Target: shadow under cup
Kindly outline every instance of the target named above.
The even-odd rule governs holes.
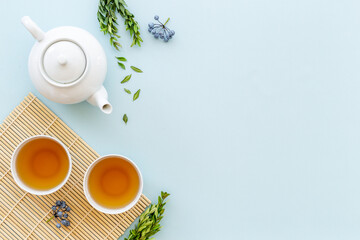
[[[69,177],[71,172],[72,164],[69,152],[65,145],[58,140],[52,137],[43,135],[39,135],[28,138],[18,145],[13,154],[11,162],[11,170],[15,181],[19,187],[28,192],[37,195],[43,195],[50,194],[58,190],[65,184]]]
[[[95,160],[89,167],[84,177],[84,192],[87,199],[94,208],[104,213],[113,214],[118,214],[127,211],[135,205],[139,199],[142,193],[143,183],[142,176],[137,166],[129,159],[120,155],[107,155]]]

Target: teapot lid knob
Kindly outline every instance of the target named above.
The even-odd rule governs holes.
[[[72,83],[81,78],[85,71],[87,63],[85,54],[80,46],[75,43],[71,41],[63,40],[54,43],[48,47],[43,56],[42,63],[45,74],[53,81],[57,83],[64,84],[68,84]]]
[[[67,60],[65,56],[61,54],[62,55],[59,55],[58,59],[58,63],[61,65],[66,65],[67,61]]]

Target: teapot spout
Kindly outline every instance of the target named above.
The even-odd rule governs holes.
[[[110,114],[112,111],[112,106],[109,102],[108,99],[108,95],[106,90],[103,85],[101,88],[88,98],[87,101],[88,102],[91,104],[100,108],[100,110],[106,114]]]
[[[45,35],[43,31],[33,22],[29,16],[26,16],[22,17],[21,21],[23,24],[36,40],[40,42],[42,40],[43,40]]]

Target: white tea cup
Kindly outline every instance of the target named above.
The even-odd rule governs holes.
[[[14,150],[11,160],[11,169],[12,175],[17,185],[22,189],[34,195],[45,195],[53,193],[61,188],[67,181],[71,173],[72,165],[72,161],[67,147],[59,140],[53,137],[45,135],[37,135],[28,138],[21,142]],[[44,175],[39,174],[39,168],[45,168],[49,166],[49,171]],[[30,185],[36,182],[43,185],[36,187]],[[53,186],[46,188],[44,184],[52,184]]]
[[[108,214],[119,214],[129,210],[136,204],[141,196],[143,188],[143,181],[141,173],[139,169],[133,161],[126,157],[121,155],[105,155],[95,160],[88,168],[85,174],[84,179],[83,186],[85,195],[89,203],[96,209],[101,212]],[[91,175],[99,174],[97,175],[100,176],[99,180],[106,178],[109,170],[102,170],[104,172],[95,173],[100,170],[94,170],[95,168],[99,167],[102,162],[108,159],[115,161],[119,160],[118,164],[122,164],[124,165],[131,166],[131,174],[121,170],[123,175],[124,174],[132,175],[132,177],[127,177],[128,185],[132,185],[132,181],[138,183],[136,192],[127,204],[119,207],[113,207],[111,208],[102,204],[95,200],[94,196],[93,196],[89,187],[89,179],[94,185],[94,180],[90,179],[91,178],[98,179]],[[125,192],[117,195],[118,199],[125,195],[127,190],[129,192],[129,187]],[[112,198],[112,195],[107,195],[107,199]],[[109,168],[111,172],[114,168],[114,165],[113,168]],[[100,181],[95,183],[100,185]],[[94,174],[91,173],[94,172]]]

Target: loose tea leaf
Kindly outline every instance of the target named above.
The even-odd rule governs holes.
[[[133,102],[134,101],[139,98],[140,93],[140,89],[134,94],[133,98]]]
[[[126,76],[125,77],[121,82],[121,84],[123,84],[127,82],[131,79],[132,74]]]
[[[124,91],[129,94],[131,94],[131,91],[128,89],[124,88]]]
[[[128,121],[128,118],[126,114],[123,115],[123,120],[126,125]]]
[[[124,57],[116,57],[117,60],[125,62],[128,60]]]
[[[121,68],[125,70],[126,69],[124,64],[120,62],[118,62],[118,64]]]
[[[134,71],[139,73],[143,73],[144,72],[140,69],[136,67],[132,66],[131,67]]]
[[[163,217],[164,212],[166,203],[165,200],[170,194],[166,192],[161,192],[161,194],[158,198],[158,203],[155,205],[151,204],[144,213],[142,213],[139,219],[139,221],[135,228],[131,230],[129,235],[128,238],[123,239],[125,240],[146,240],[148,239],[155,234],[161,230],[160,222]]]

